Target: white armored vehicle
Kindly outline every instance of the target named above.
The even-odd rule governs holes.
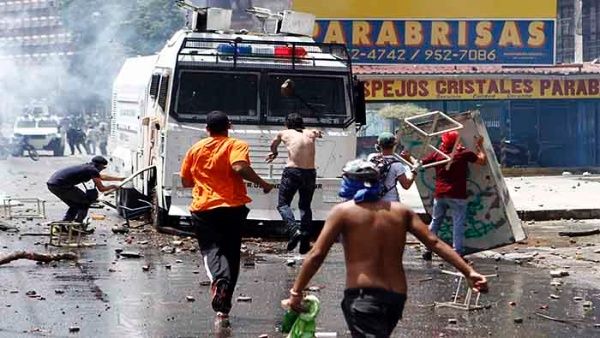
[[[271,164],[264,163],[271,140],[284,126],[285,117],[292,112],[301,114],[307,126],[322,129],[323,139],[317,142],[317,188],[313,200],[313,218],[323,221],[331,207],[340,200],[338,196],[341,169],[346,162],[356,156],[356,124],[364,124],[364,86],[353,77],[349,56],[344,45],[315,43],[310,37],[314,23],[314,16],[290,11],[274,14],[255,8],[249,11],[256,14],[265,24],[263,33],[255,34],[228,30],[232,11],[214,8],[204,9],[194,8],[191,28],[176,33],[156,56],[128,59],[114,85],[112,127],[109,145],[114,170],[125,176],[152,167],[132,179],[132,186],[139,193],[122,196],[119,204],[129,204],[128,199],[144,196],[154,203],[154,222],[159,227],[175,226],[190,216],[188,209],[192,196],[191,189],[182,187],[179,173],[182,159],[190,146],[206,136],[205,125],[206,114],[215,110],[226,111],[233,125],[230,136],[249,142],[251,163],[259,175],[272,183],[278,183],[285,165],[285,151]],[[262,190],[248,183],[248,191],[251,199],[249,219],[257,221],[281,221],[277,209],[277,190],[265,195]],[[292,80],[295,90],[291,95],[282,96],[281,86],[287,80]]]
[[[16,119],[13,129],[13,143],[18,144],[24,140],[36,150],[44,150],[51,151],[54,156],[64,156],[65,142],[60,129],[59,119],[58,116],[52,115],[47,105],[43,104],[34,104],[24,109],[23,114]],[[13,156],[22,156],[23,149],[17,146],[13,147]]]

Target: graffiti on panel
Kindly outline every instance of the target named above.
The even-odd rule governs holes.
[[[477,113],[466,113],[453,117],[463,123],[464,127],[460,132],[462,144],[468,149],[475,150],[474,137],[480,135],[484,137],[484,149],[488,157],[486,166],[469,165],[467,188],[468,197],[464,244],[466,253],[471,253],[489,249],[513,243],[525,238],[525,236],[510,197],[491,147],[487,133],[483,124]],[[419,170],[416,182],[425,210],[430,214],[432,213],[435,187],[435,172],[433,168]],[[413,154],[422,154],[422,147],[425,141],[423,137],[403,123],[401,134],[402,142],[405,148]],[[448,243],[452,244],[452,213],[448,211],[440,229],[438,236]],[[434,145],[439,144],[439,138],[433,137],[430,143]]]

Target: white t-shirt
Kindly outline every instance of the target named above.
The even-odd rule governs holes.
[[[397,181],[398,177],[411,170],[401,162],[395,162],[391,164],[384,182],[384,187],[381,188],[388,190],[386,194],[382,197],[383,200],[388,201],[400,201],[400,197],[398,193],[397,186]],[[393,155],[386,155],[385,158],[388,159],[397,159],[397,157]],[[380,155],[377,153],[368,155],[368,161],[374,156]]]

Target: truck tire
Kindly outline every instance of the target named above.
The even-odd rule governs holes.
[[[64,154],[65,148],[59,144],[55,146],[53,150],[53,156],[57,157],[58,156],[64,156]]]

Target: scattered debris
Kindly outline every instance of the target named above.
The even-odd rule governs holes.
[[[194,302],[195,300],[195,298],[193,296],[189,295],[187,297],[186,295],[186,300],[189,302]]]
[[[56,289],[55,292],[55,294],[64,294],[65,291],[61,289]]]
[[[120,256],[124,258],[140,258],[143,256],[138,252],[122,251],[124,252],[119,253]]]
[[[562,282],[557,280],[555,282],[554,280],[549,284],[552,286],[553,286],[557,287],[562,285]]]
[[[514,323],[519,324],[523,323],[523,318],[519,317],[517,317],[513,319]]]
[[[588,236],[600,234],[600,229],[593,229],[595,230],[583,231],[566,231],[558,232],[559,236],[576,237]]]
[[[37,294],[38,293],[34,290],[29,290],[31,291],[28,291],[24,294],[27,296],[36,296]]]
[[[108,271],[109,272],[114,273],[112,272],[116,272],[116,270],[112,268],[109,268]]]
[[[76,326],[73,326],[69,327],[69,332],[72,333],[79,332],[80,330],[80,328]]]
[[[174,262],[178,264],[184,263],[183,262],[183,261],[179,259],[178,259]]]
[[[448,319],[448,324],[457,324],[457,319],[455,318],[452,318]]]
[[[46,262],[65,260],[77,260],[78,256],[74,253],[70,252],[57,254],[42,254],[33,252],[19,251],[4,256],[0,256],[0,265],[6,264],[19,259],[27,259],[36,261],[41,262]]]
[[[252,302],[252,298],[248,296],[238,296],[237,298],[237,302]]]
[[[541,306],[540,304],[539,309],[544,310],[546,310],[550,307],[546,304],[542,305]]]
[[[550,298],[553,299],[560,299],[560,296],[559,295],[551,294],[550,293]]]
[[[586,171],[587,172],[585,172],[581,175],[586,176],[591,176],[592,174],[591,173]]]
[[[308,291],[315,292],[319,292],[321,289],[321,287],[317,286],[312,286],[308,288]]]
[[[175,248],[173,247],[167,246],[165,246],[161,248],[161,252],[164,253],[168,253],[170,254],[175,253]]]
[[[210,286],[211,284],[211,282],[209,281],[201,281],[200,284],[202,286]]]
[[[578,296],[577,296],[572,299],[575,301],[579,301],[583,300],[583,298]]]
[[[290,259],[286,260],[286,261],[285,265],[289,267],[294,266],[296,263],[297,262],[293,259]]]
[[[434,280],[433,279],[432,277],[427,277],[429,278],[424,278],[419,280],[420,283],[430,281]]]
[[[145,240],[143,241],[138,242],[138,244],[143,245],[147,245],[148,243],[149,242]]]
[[[516,302],[512,301],[510,301],[509,304],[511,306],[516,306]]]
[[[584,308],[591,308],[593,307],[593,303],[590,301],[584,301],[586,302],[582,302],[584,303],[582,304]]]
[[[569,276],[569,272],[565,270],[552,270],[551,272],[550,270],[550,275],[555,278],[566,277],[564,276]]]
[[[145,271],[149,271],[150,267],[148,265],[144,265],[143,267],[142,265],[142,270]]]
[[[564,171],[563,173],[562,171],[562,176],[569,176],[573,175],[572,173],[568,171]]]
[[[541,313],[536,312],[535,314],[540,317],[546,319],[553,321],[569,324],[575,324],[575,321],[567,319],[562,319],[549,316],[546,315]]]
[[[125,226],[121,225],[116,225],[111,228],[111,229],[113,233],[118,234],[124,234],[129,233],[129,228]]]
[[[170,265],[172,264],[166,264],[164,267],[169,270],[170,270],[172,266]]]
[[[179,240],[175,240],[170,243],[174,246],[181,246],[183,243],[183,241]]]
[[[91,214],[91,219],[94,220],[101,221],[106,219],[106,216],[101,214]]]

